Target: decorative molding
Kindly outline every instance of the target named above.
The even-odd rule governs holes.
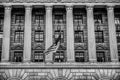
[[[35,2],[42,3],[120,3],[120,0],[0,0],[1,3],[11,3],[9,2],[14,3],[37,3]]]

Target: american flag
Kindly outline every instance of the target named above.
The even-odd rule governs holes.
[[[45,55],[48,55],[50,52],[55,53],[58,49],[60,45],[61,36],[61,32],[58,37],[54,43],[46,50],[44,52]]]

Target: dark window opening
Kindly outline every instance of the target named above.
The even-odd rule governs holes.
[[[24,39],[24,32],[19,30],[18,30],[16,32],[15,30],[15,35],[14,39],[15,37],[14,42],[17,43],[22,43]]]
[[[23,60],[23,52],[21,51],[15,51],[14,53],[14,57],[13,62],[22,62]]]
[[[105,56],[105,52],[97,52],[97,62],[106,62]]]
[[[56,51],[58,52],[54,53],[53,58],[54,58],[54,62],[65,62],[65,58],[64,51]]]
[[[104,36],[103,31],[99,30],[97,30],[95,31],[96,43],[104,43]]]
[[[78,31],[75,31],[75,43],[83,43],[84,41],[84,32],[80,30],[76,30]]]
[[[44,57],[45,59],[43,52],[44,51],[35,51],[34,54],[34,62],[44,62]]]
[[[85,62],[85,58],[84,53],[83,51],[76,51],[75,54],[75,61],[78,62]]]
[[[95,24],[102,24],[103,22],[102,18],[102,14],[95,14],[94,17]]]

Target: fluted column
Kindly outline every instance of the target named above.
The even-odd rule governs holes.
[[[67,6],[66,9],[66,21],[67,27],[66,25],[67,29],[67,61],[70,62],[74,62],[75,61],[74,57],[75,59],[74,54],[75,56],[74,47],[74,34],[73,21],[73,7],[71,6]]]
[[[116,26],[115,28],[114,14],[114,7],[113,6],[109,6],[107,7],[107,11],[108,15],[107,13],[108,17],[108,21],[109,35],[110,49],[111,61],[115,62],[118,61],[118,55],[117,46],[116,33],[116,28],[115,30]]]
[[[4,21],[3,34],[3,42],[2,55],[2,61],[4,62],[9,61],[9,57],[10,43],[10,33],[11,19],[11,6],[5,6],[5,12],[4,17]]]
[[[32,11],[32,7],[30,6],[25,6],[25,26],[24,30],[25,28],[24,33],[24,62],[29,62],[31,59],[31,28],[32,22],[31,24]]]
[[[89,57],[89,61],[92,62],[96,62],[96,49],[95,36],[95,31],[94,27],[95,29],[94,25],[94,21],[93,10],[93,6],[87,6],[86,10],[87,8],[87,24],[88,30],[87,28],[88,32],[88,47]]]
[[[52,27],[53,29],[52,24],[52,6],[46,6],[46,31],[45,31],[46,33],[45,40],[46,38],[45,43],[45,49],[48,49],[53,43],[53,39],[52,35],[53,37],[52,31],[53,31]],[[46,57],[45,60],[47,62],[52,62],[52,58],[53,54],[51,53],[45,56]]]

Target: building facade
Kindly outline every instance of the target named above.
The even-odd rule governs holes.
[[[120,80],[120,0],[0,0],[0,80]],[[59,35],[61,33],[60,45],[56,53],[50,53],[46,56],[43,52],[47,49],[55,42]]]

